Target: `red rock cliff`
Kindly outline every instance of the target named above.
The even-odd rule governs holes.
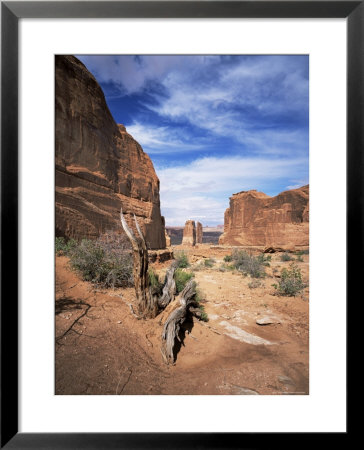
[[[224,231],[219,240],[219,244],[236,245],[267,246],[288,248],[293,247],[308,246],[309,242],[309,185],[297,189],[285,191],[274,197],[270,197],[263,193],[253,190],[240,192],[230,197],[230,207],[225,211],[224,224]]]
[[[121,205],[128,222],[132,225],[132,214],[135,213],[151,248],[165,248],[165,238],[164,219],[160,214],[159,181],[149,157],[123,126],[116,124],[107,106],[104,95],[95,78],[78,59],[72,56],[55,56],[56,70],[56,143],[56,236],[96,238],[100,234],[109,229],[120,229],[119,215]]]

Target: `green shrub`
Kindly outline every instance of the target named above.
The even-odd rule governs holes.
[[[300,262],[304,262],[303,257],[300,255],[298,255],[296,259],[296,261]]]
[[[160,295],[162,291],[163,287],[163,284],[160,282],[158,274],[151,268],[148,269],[148,273],[151,289],[153,295]]]
[[[243,250],[239,250],[235,249],[232,254],[232,258],[234,267],[245,275],[249,275],[254,278],[264,277],[265,275],[264,265],[259,260],[259,259],[250,254]]]
[[[231,262],[232,260],[232,255],[227,255],[225,256],[224,256],[223,260],[226,262]]]
[[[264,266],[270,267],[270,262],[272,258],[271,254],[266,256],[264,253],[262,253],[257,256],[257,260]]]
[[[302,277],[301,270],[293,263],[290,264],[290,269],[283,269],[281,273],[281,277],[278,284],[273,284],[273,287],[277,290],[278,294],[285,296],[294,296],[301,292],[306,286],[302,281]]]
[[[292,261],[293,259],[293,257],[291,256],[286,252],[282,254],[281,257],[281,261],[285,262],[288,261]]]
[[[198,290],[197,289],[195,296],[195,301],[197,305],[201,312],[201,320],[205,322],[207,322],[209,321],[208,316],[203,305],[201,303],[202,299],[202,295],[200,291]]]
[[[189,280],[195,276],[192,272],[188,272],[181,269],[182,268],[178,268],[175,272],[175,276],[176,288],[177,294],[181,292],[184,288]]]
[[[58,257],[59,256],[64,255],[68,255],[72,249],[76,247],[79,243],[74,239],[70,238],[67,242],[64,237],[56,237],[55,240],[55,251]]]
[[[177,262],[177,267],[180,268],[186,268],[190,265],[189,263],[187,254],[183,251],[181,251],[175,254],[175,259]]]
[[[216,261],[215,260],[211,258],[208,258],[204,260],[204,265],[209,268],[213,267]]]
[[[133,281],[132,272],[133,266],[131,254],[129,250],[120,248],[117,245],[118,236],[113,242],[108,234],[109,240],[104,236],[95,241],[85,239],[69,251],[70,262],[71,268],[79,273],[84,281],[88,281],[112,288],[119,287],[133,286]]]

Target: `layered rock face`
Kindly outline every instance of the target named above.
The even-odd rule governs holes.
[[[230,197],[230,207],[225,211],[224,224],[224,233],[220,236],[219,243],[227,245],[260,246],[290,248],[309,246],[309,185],[297,189],[285,191],[274,197],[270,197],[264,193],[253,190],[240,192]]]
[[[133,214],[135,214],[146,237],[149,247],[156,249],[165,248],[165,235],[164,220],[160,212],[159,182],[152,163],[148,155],[144,153],[141,147],[126,130],[124,126],[116,124],[107,106],[104,95],[95,78],[78,59],[72,56],[55,56],[56,68],[56,152],[56,236],[79,238],[95,238],[105,231],[111,229],[120,229],[120,206],[130,226],[134,227]]]
[[[184,227],[183,234],[182,245],[189,245],[194,246],[196,243],[196,230],[195,221],[191,220],[187,220]]]
[[[199,222],[197,222],[196,225],[196,244],[202,244],[203,234],[203,228],[201,223]]]

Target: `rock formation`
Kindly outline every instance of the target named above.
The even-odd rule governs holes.
[[[56,235],[77,238],[95,238],[108,229],[121,229],[119,216],[121,205],[127,221],[133,227],[133,213],[137,216],[149,246],[156,249],[165,247],[164,219],[160,212],[159,182],[152,163],[148,155],[144,153],[141,147],[126,130],[124,126],[116,124],[107,106],[104,95],[95,78],[79,60],[72,56],[55,56],[56,70],[55,84],[56,98],[56,150]]]
[[[196,230],[195,221],[191,220],[187,220],[184,227],[183,234],[182,245],[189,245],[194,246],[196,243]]]
[[[203,228],[201,223],[199,222],[197,222],[196,225],[196,244],[202,244],[203,232]]]
[[[166,230],[165,229],[165,234],[166,246],[169,247],[171,246],[171,239]]]
[[[309,185],[297,189],[285,191],[274,197],[269,196],[255,190],[239,192],[230,197],[230,207],[225,211],[224,224],[224,233],[220,236],[219,243],[227,245],[235,245],[280,247],[285,249],[308,246],[309,242]]]

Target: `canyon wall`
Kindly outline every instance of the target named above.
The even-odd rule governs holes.
[[[94,77],[78,59],[72,56],[56,56],[55,99],[55,113],[56,211],[56,236],[63,236],[71,238],[95,238],[107,230],[121,229],[119,216],[121,206],[128,223],[134,228],[133,213],[137,217],[150,248],[157,249],[166,247],[164,220],[160,213],[159,181],[150,158],[122,125],[116,124],[108,108],[101,88]]]
[[[227,245],[257,246],[289,248],[304,247],[309,246],[309,185],[297,189],[285,191],[274,197],[269,196],[255,190],[239,192],[230,197],[230,207],[225,211],[224,222],[224,233],[220,236],[219,243]]]

